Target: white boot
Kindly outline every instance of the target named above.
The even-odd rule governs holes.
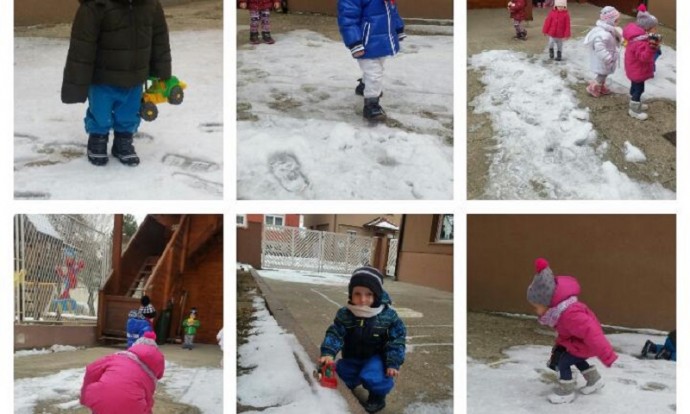
[[[553,393],[548,396],[549,401],[554,404],[558,404],[571,403],[575,398],[575,391],[576,383],[574,379],[569,380],[559,380],[557,388],[555,388]]]
[[[580,389],[580,393],[587,395],[593,393],[598,390],[604,387],[605,383],[598,372],[595,366],[592,366],[582,372],[583,377],[587,380],[587,385]]]
[[[634,101],[630,101],[629,104],[629,110],[628,112],[629,116],[642,121],[646,120],[648,117],[647,113],[643,112],[642,108],[642,104],[639,102]]]

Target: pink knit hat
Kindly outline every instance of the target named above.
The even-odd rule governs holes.
[[[600,15],[600,20],[605,22],[610,25],[614,25],[616,20],[620,17],[620,12],[612,6],[606,6],[601,10]]]

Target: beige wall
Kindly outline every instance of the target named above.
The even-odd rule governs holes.
[[[17,350],[37,348],[47,348],[55,344],[78,346],[96,346],[96,326],[65,326],[53,325],[49,326],[37,325],[14,325],[14,349]]]
[[[382,217],[399,227],[402,215],[388,214],[362,214],[358,215],[354,214],[316,214],[314,215],[304,215],[304,226],[307,228],[312,228],[316,230],[341,233],[347,233],[348,230],[353,231],[357,231],[357,235],[369,236],[373,236],[374,232],[365,230],[362,225],[376,219]]]
[[[453,19],[453,0],[428,0],[424,1],[412,0],[397,0],[399,11],[403,19],[410,18]],[[288,8],[290,12],[306,12],[326,14],[335,16],[337,13],[337,1],[333,0],[326,1],[322,0],[288,0]]]
[[[534,274],[534,259],[541,256],[548,259],[555,274],[570,275],[577,277],[582,289],[580,299],[587,303],[602,323],[639,328],[671,329],[675,327],[676,299],[676,221],[673,215],[469,215],[467,227],[468,253],[468,309],[479,310],[531,313],[532,309],[526,299],[526,290]]]
[[[404,282],[421,285],[453,292],[453,244],[432,242],[432,234],[435,234],[434,215],[405,215],[402,238],[396,271],[398,280]]]

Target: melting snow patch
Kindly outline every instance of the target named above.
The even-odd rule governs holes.
[[[625,146],[623,152],[624,152],[626,161],[631,162],[645,162],[646,158],[645,154],[638,148],[633,145],[628,141],[625,141],[624,146]]]

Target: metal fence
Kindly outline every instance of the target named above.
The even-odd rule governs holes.
[[[397,260],[398,248],[398,239],[389,239],[389,248],[386,269],[386,275],[391,276],[395,276],[396,264]]]
[[[14,225],[14,253],[15,323],[66,323],[95,324],[97,320],[98,293],[111,269],[111,239],[110,235],[96,229],[79,218],[67,215],[16,215]]]
[[[265,225],[262,240],[262,268],[284,268],[309,271],[341,273],[348,273],[360,266],[370,264],[374,248],[374,238],[338,233],[324,232],[291,227]]]

